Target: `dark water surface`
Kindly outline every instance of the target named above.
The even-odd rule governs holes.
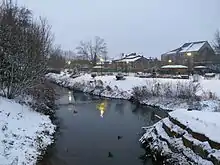
[[[49,151],[48,155],[45,158],[40,164],[45,165],[144,165],[142,164],[152,165],[151,158],[144,163],[139,157],[146,152],[140,147],[139,138],[142,136],[141,127],[154,124],[157,120],[154,116],[155,113],[163,117],[166,113],[147,107],[142,107],[138,108],[130,102],[125,100],[105,99],[80,93],[76,93],[60,88],[55,89],[60,95],[60,99],[56,101],[60,108],[57,111],[57,115],[60,121],[60,127],[56,142]]]

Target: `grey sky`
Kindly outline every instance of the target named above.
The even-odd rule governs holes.
[[[52,30],[55,34],[57,44],[61,44],[63,49],[69,50],[69,49],[73,50],[81,40],[87,40],[91,39],[95,36],[99,36],[105,39],[108,45],[109,55],[112,57],[119,55],[121,53],[138,52],[147,57],[159,57],[161,53],[163,53],[179,46],[184,42],[198,40],[206,40],[213,41],[213,36],[215,32],[220,26],[220,0],[17,0],[19,4],[22,4],[28,7],[33,11],[36,16],[40,15],[46,17],[52,26]]]

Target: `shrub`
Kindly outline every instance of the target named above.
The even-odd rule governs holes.
[[[134,98],[140,101],[145,99],[149,97],[163,97],[170,98],[189,99],[196,99],[196,93],[199,89],[200,88],[200,84],[198,83],[196,84],[191,81],[187,82],[183,81],[178,81],[178,82],[174,84],[170,82],[161,82],[157,80],[147,80],[145,86],[141,86],[135,87],[133,89],[132,94]]]
[[[33,109],[41,113],[52,116],[55,112],[55,105],[56,95],[55,91],[49,82],[44,80],[41,84],[33,88],[27,89],[25,93],[32,96],[34,102],[30,103]]]

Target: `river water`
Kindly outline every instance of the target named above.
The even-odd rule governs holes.
[[[57,87],[56,89],[60,96],[57,101],[58,109],[56,113],[59,120],[59,129],[56,138],[56,142],[49,150],[47,155],[40,164],[43,165],[142,165],[144,164],[149,165],[153,164],[150,158],[144,161],[140,157],[146,152],[140,147],[139,138],[141,137],[142,133],[141,127],[152,125],[159,120],[155,116],[155,114],[162,116],[166,115],[165,112],[148,107],[140,107],[138,108],[130,102],[125,100],[106,99],[71,91]]]

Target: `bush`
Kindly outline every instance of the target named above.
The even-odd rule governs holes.
[[[196,93],[199,89],[200,88],[200,84],[196,84],[191,81],[187,82],[183,81],[180,81],[176,83],[166,82],[161,82],[157,80],[147,80],[145,86],[134,87],[132,93],[132,94],[135,100],[136,99],[140,101],[145,100],[150,97],[161,97],[172,98],[196,100]]]
[[[26,94],[30,95],[33,97],[33,101],[35,102],[30,103],[33,109],[41,113],[52,116],[55,114],[55,110],[56,106],[55,105],[56,95],[55,91],[49,82],[44,80],[41,84],[33,88],[27,89]]]

